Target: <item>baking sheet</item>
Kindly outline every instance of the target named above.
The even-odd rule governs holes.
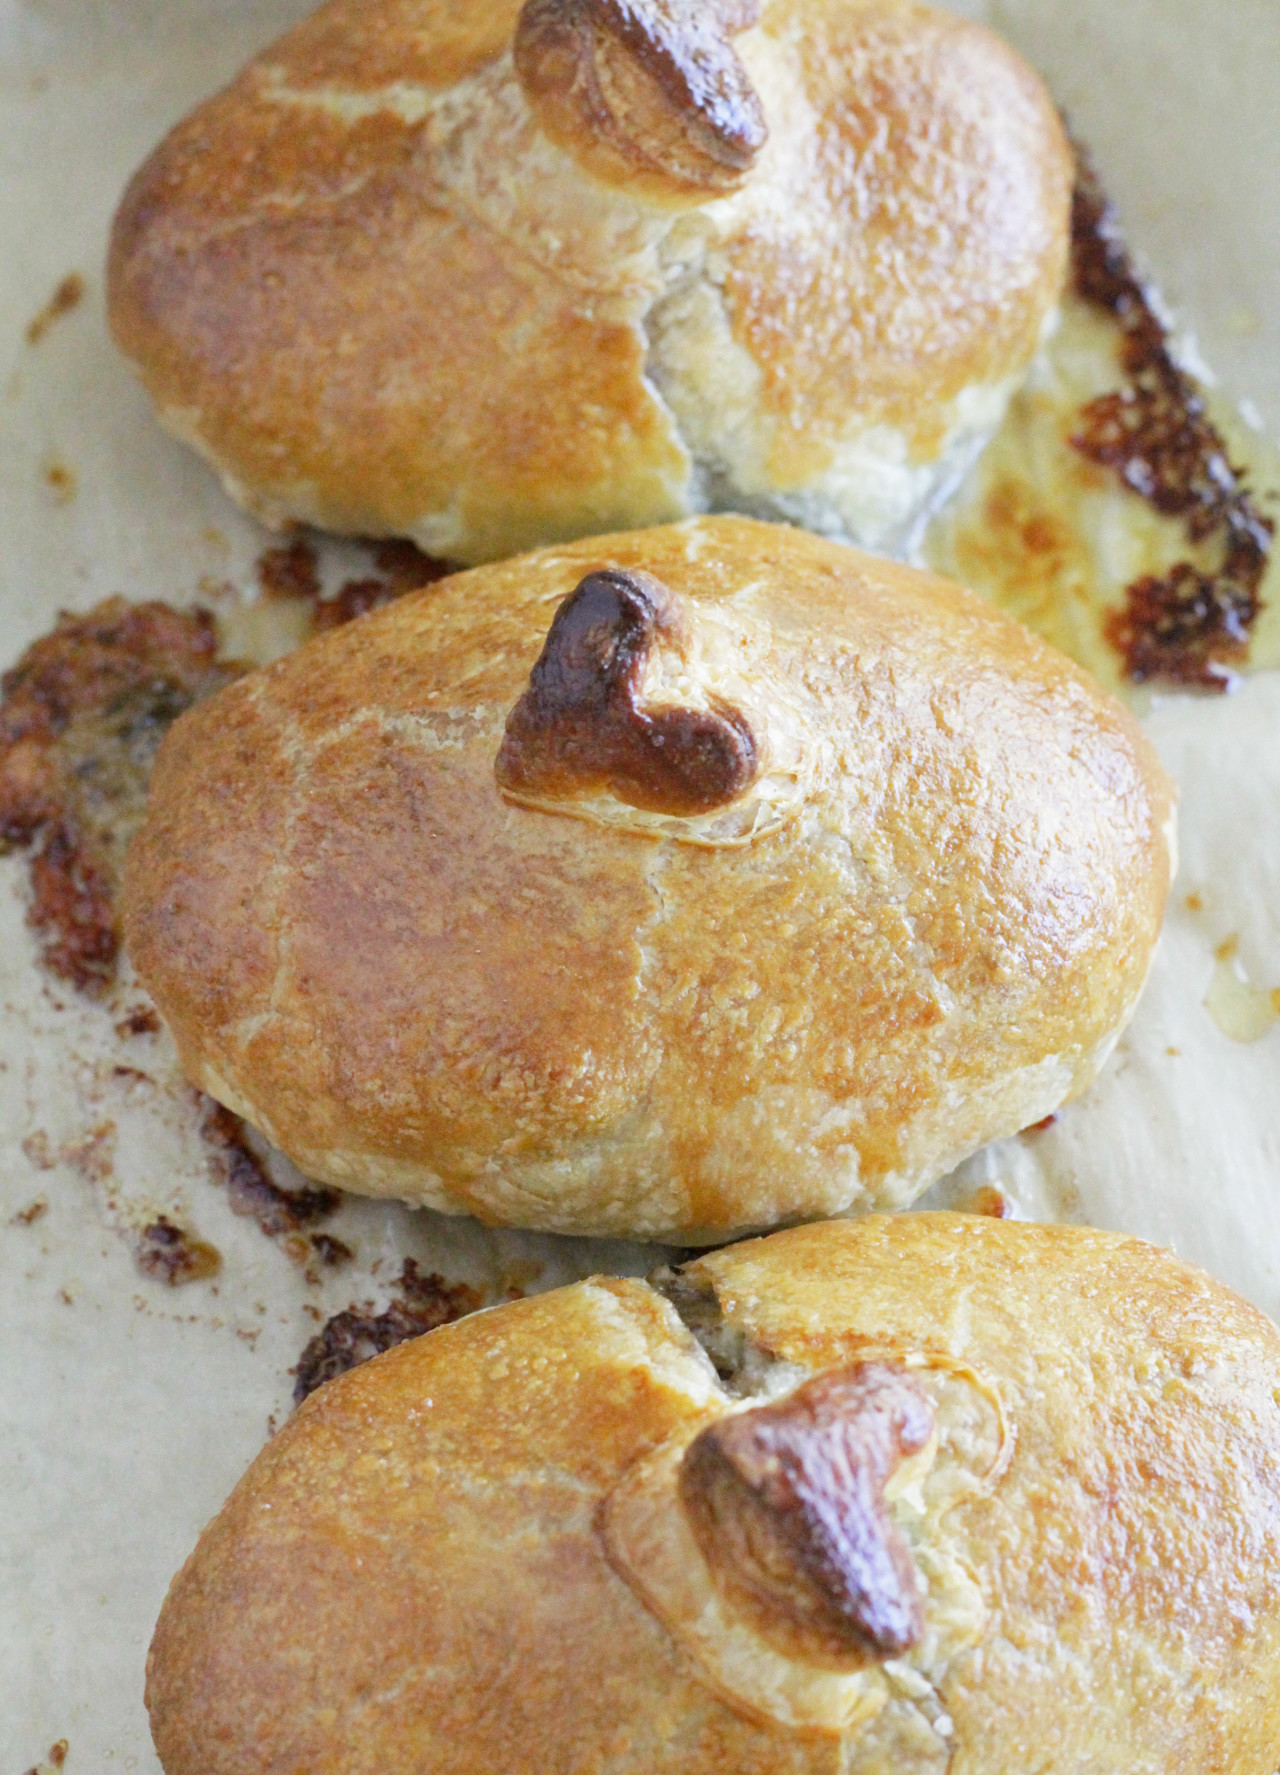
[[[168,1579],[289,1401],[292,1365],[319,1320],[356,1298],[383,1302],[405,1256],[497,1296],[604,1268],[644,1271],[654,1251],[503,1234],[377,1204],[347,1203],[326,1229],[357,1248],[357,1264],[314,1282],[251,1222],[236,1218],[212,1175],[194,1104],[163,1037],[119,1037],[112,1024],[135,999],[125,981],[110,1006],[88,1006],[38,972],[24,919],[23,863],[0,860],[0,1775],[20,1775],[65,1738],[68,1772],[156,1771],[141,1701],[144,1647]],[[140,392],[104,337],[100,268],[110,214],[125,178],[165,127],[306,6],[201,0],[0,0],[0,664],[7,664],[65,608],[82,611],[104,596],[228,599],[249,586],[264,536],[230,507],[205,469],[155,428]],[[1204,1264],[1280,1318],[1280,1023],[1249,1044],[1230,1039],[1204,1005],[1213,981],[1242,974],[1260,990],[1280,984],[1280,677],[1261,675],[1228,700],[1156,699],[1147,724],[1182,788],[1182,870],[1149,991],[1105,1078],[1048,1130],[988,1150],[949,1187],[954,1200],[982,1181],[1002,1182],[1026,1212],[1072,1216],[1143,1233]],[[1042,69],[1096,157],[1134,240],[1222,378],[1280,438],[1280,11],[1271,0],[1013,0],[983,8]],[[224,1264],[217,1279],[171,1291],[138,1275],[123,1228],[163,1210],[219,1247]],[[70,271],[85,276],[86,299],[29,346],[25,327]]]

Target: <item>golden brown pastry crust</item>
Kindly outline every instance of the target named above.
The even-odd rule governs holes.
[[[232,493],[272,522],[291,517],[346,531],[407,534],[456,561],[486,560],[562,537],[678,518],[717,498],[740,507],[792,501],[797,516],[858,531],[867,467],[894,480],[897,517],[932,483],[918,475],[956,437],[994,421],[1002,389],[1029,361],[1065,275],[1070,156],[1054,110],[1035,76],[991,33],[908,0],[639,0],[528,0],[513,61],[520,10],[511,0],[332,0],[174,130],[133,179],[115,222],[108,275],[111,324],[169,425],[219,467]]]
[[[150,1653],[147,1704],[166,1775],[435,1775],[582,1775],[602,1769],[660,1775],[1073,1775],[1273,1775],[1280,1749],[1280,1335],[1262,1316],[1201,1273],[1138,1241],[1106,1233],[933,1214],[799,1229],[703,1258],[692,1271],[761,1360],[795,1364],[793,1378],[869,1358],[899,1363],[940,1400],[985,1389],[1002,1415],[1005,1452],[995,1472],[978,1471],[962,1417],[945,1429],[918,1504],[895,1504],[935,1616],[954,1567],[977,1596],[978,1637],[950,1652],[914,1653],[863,1679],[892,1693],[845,1733],[790,1728],[723,1694],[700,1650],[664,1626],[607,1545],[610,1508],[636,1471],[734,1407],[671,1309],[641,1282],[599,1280],[484,1314],[412,1342],[321,1389],[266,1447],[172,1585]]]
[[[463,574],[320,640],[182,718],[164,744],[124,887],[125,940],[197,1083],[255,1123],[313,1177],[514,1225],[704,1242],[787,1219],[904,1203],[979,1145],[1036,1121],[1090,1082],[1136,1003],[1159,929],[1170,873],[1171,788],[1135,721],[1064,658],[958,586],[792,530],[726,517],[589,541]],[[689,635],[646,692],[726,708],[761,749],[757,773],[730,805],[683,817],[654,812],[595,785],[523,806],[494,781],[503,734],[561,600],[598,569],[651,575],[677,595]]]

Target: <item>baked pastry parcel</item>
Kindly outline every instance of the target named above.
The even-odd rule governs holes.
[[[959,586],[800,532],[729,517],[570,544],[462,574],[319,640],[185,714],[166,738],[124,884],[125,939],[196,1083],[256,1125],[308,1174],[353,1190],[546,1230],[710,1242],[787,1220],[905,1203],[980,1145],[1037,1121],[1091,1082],[1139,997],[1171,877],[1171,788],[1134,720],[1067,660]]]
[[[989,31],[908,0],[512,0],[333,0],[177,127],[133,179],[115,222],[108,279],[111,325],[170,427],[216,465],[232,495],[270,523],[298,519],[339,531],[413,536],[427,551],[467,564],[577,535],[668,521],[711,507],[755,511],[878,547],[890,542],[996,424],[1056,305],[1065,269],[1071,163],[1059,120],[1037,77]]]
[[[150,1652],[147,1704],[165,1775],[471,1774],[960,1775],[1273,1775],[1280,1757],[1280,1334],[1261,1314],[1203,1274],[1139,1240],[1085,1229],[914,1214],[808,1227],[720,1251],[651,1284],[599,1279],[484,1313],[405,1345],[321,1389],[264,1449],[171,1587]]]

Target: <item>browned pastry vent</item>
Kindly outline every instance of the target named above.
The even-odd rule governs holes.
[[[909,1548],[889,1516],[884,1489],[903,1460],[926,1449],[933,1433],[933,1412],[925,1393],[904,1372],[886,1363],[867,1363],[806,1382],[780,1402],[724,1417],[701,1432],[684,1455],[679,1477],[680,1499],[714,1579],[727,1598],[765,1638],[789,1654],[850,1669],[902,1655],[920,1642],[924,1624],[920,1590]]]
[[[759,760],[755,739],[742,713],[722,704],[700,709],[669,707],[646,709],[641,701],[644,670],[655,647],[682,653],[686,638],[685,614],[673,591],[644,573],[608,569],[589,574],[558,608],[528,687],[508,718],[494,770],[499,786],[512,795],[555,799],[607,790],[631,806],[662,814],[693,817],[732,802],[756,777]]]
[[[517,27],[513,54],[521,84],[543,130],[590,171],[610,183],[648,182],[665,196],[694,198],[735,188],[753,164],[768,135],[760,102],[732,45],[731,36],[757,22],[758,0],[526,0]]]
[[[1233,667],[1245,662],[1252,628],[1262,608],[1261,589],[1268,565],[1275,526],[1260,510],[1228,457],[1226,444],[1209,417],[1199,388],[1173,358],[1167,329],[1129,255],[1112,206],[1086,157],[1078,152],[1079,168],[1073,203],[1073,267],[1077,293],[1115,318],[1122,332],[1121,359],[1130,387],[1100,396],[1084,407],[1071,444],[1086,458],[1117,473],[1127,487],[1165,516],[1181,519],[1191,545],[1212,547],[1218,563],[1211,567],[1187,559],[1161,575],[1145,575],[1126,588],[1126,604],[1110,617],[1106,630],[1132,681],[1160,680],[1218,690],[1230,687]]]

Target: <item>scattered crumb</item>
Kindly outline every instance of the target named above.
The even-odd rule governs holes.
[[[391,540],[371,544],[376,575],[347,580],[335,595],[325,599],[315,546],[304,536],[297,536],[287,544],[264,551],[258,561],[258,579],[264,598],[303,600],[311,606],[312,629],[317,633],[341,626],[408,593],[433,583],[455,570],[451,564],[429,557],[409,541]]]
[[[42,473],[43,479],[55,505],[60,507],[68,505],[74,499],[78,484],[75,470],[60,458],[52,456],[45,461]]]
[[[342,1240],[322,1232],[311,1235],[309,1242],[317,1258],[325,1268],[333,1269],[341,1267],[354,1260],[355,1254],[354,1250]]]
[[[66,1143],[58,1152],[57,1159],[74,1167],[87,1182],[98,1184],[106,1182],[113,1176],[117,1134],[115,1121],[105,1120],[74,1141]]]
[[[1227,962],[1235,957],[1239,949],[1239,935],[1234,933],[1228,936],[1215,947],[1214,952],[1215,959],[1220,962]]]
[[[58,1161],[58,1157],[52,1148],[48,1134],[42,1130],[37,1130],[25,1138],[21,1144],[21,1150],[31,1163],[41,1170],[51,1170]]]
[[[976,1190],[968,1206],[968,1212],[986,1217],[1001,1219],[1012,1217],[1012,1204],[1009,1199],[999,1187],[994,1185],[983,1185]]]
[[[70,1292],[64,1287],[59,1290],[58,1295],[59,1300],[65,1305],[70,1306],[74,1304],[74,1299]]]
[[[86,292],[85,280],[79,273],[73,272],[63,277],[48,300],[27,325],[25,335],[28,346],[36,346],[56,321],[79,306]]]
[[[281,1239],[282,1247],[291,1260],[303,1268],[305,1281],[312,1286],[318,1286],[322,1280],[321,1270],[339,1268],[351,1261],[355,1255],[351,1247],[335,1237],[322,1233],[307,1235],[296,1231]]]
[[[1166,1048],[1166,1053],[1168,1057],[1181,1057],[1182,1052],[1178,1047],[1171,1046]]]
[[[1193,892],[1186,895],[1185,904],[1187,910],[1194,913],[1200,913],[1204,907],[1203,899],[1199,893]]]
[[[50,1749],[44,1761],[27,1771],[25,1775],[54,1775],[54,1772],[61,1770],[66,1760],[70,1743],[65,1739],[59,1739]]]
[[[43,1197],[36,1197],[26,1208],[16,1211],[10,1218],[9,1225],[31,1226],[48,1212],[48,1200]]]
[[[414,1259],[406,1259],[397,1286],[398,1294],[381,1314],[353,1306],[329,1319],[319,1334],[306,1345],[295,1371],[294,1402],[299,1404],[320,1385],[400,1343],[468,1315],[483,1306],[482,1295],[465,1283],[449,1284],[438,1274],[421,1275]]]
[[[140,1270],[149,1277],[174,1287],[209,1278],[221,1268],[221,1255],[214,1246],[194,1236],[162,1215],[141,1230],[135,1241],[135,1259]]]
[[[286,545],[269,548],[258,557],[257,567],[259,583],[264,596],[270,598],[295,598],[317,603],[320,599],[322,590],[317,556],[313,545],[305,537],[297,537]]]
[[[280,1239],[281,1248],[290,1260],[300,1266],[304,1266],[310,1262],[313,1254],[308,1239],[300,1233],[289,1233]]]
[[[124,1079],[135,1083],[140,1082],[151,1086],[155,1081],[145,1071],[129,1065],[117,1064],[111,1068],[111,1077],[118,1079]]]
[[[153,1007],[141,1005],[134,1008],[115,1024],[115,1031],[122,1039],[158,1033],[161,1026],[158,1014]]]

